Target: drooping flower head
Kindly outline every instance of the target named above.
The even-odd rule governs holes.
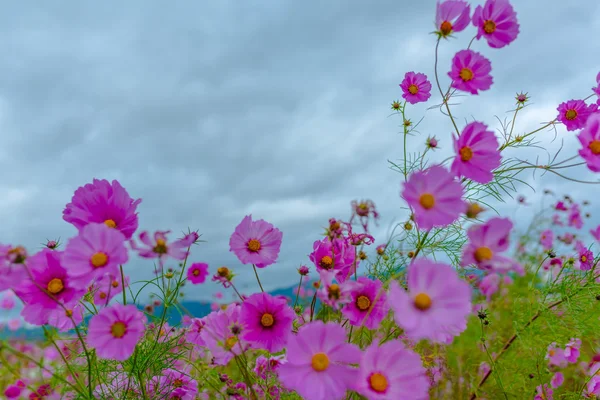
[[[281,366],[278,372],[279,378],[284,387],[294,390],[306,400],[341,399],[349,388],[353,387],[358,375],[358,370],[350,365],[359,363],[361,356],[360,348],[347,342],[346,330],[336,323],[324,323],[320,321],[314,321],[299,328],[298,333],[290,336],[287,346],[287,363]]]
[[[101,310],[90,319],[89,323],[87,339],[89,346],[96,349],[96,353],[100,358],[113,359],[119,361],[124,361],[132,355],[137,343],[144,336],[146,318],[143,313],[137,309],[135,305],[123,305],[117,303]]]
[[[493,83],[493,79],[490,73],[492,69],[490,61],[479,53],[469,50],[461,50],[454,55],[452,62],[452,69],[448,74],[452,81],[451,87],[459,90],[468,92],[476,95],[479,91],[488,90]]]
[[[138,228],[138,217],[136,211],[137,206],[141,203],[141,199],[133,200],[119,182],[114,179],[111,184],[106,180],[93,179],[93,183],[78,188],[75,192],[72,198],[71,203],[67,204],[63,212],[63,219],[67,222],[72,224],[79,230],[90,223],[103,223],[110,228],[114,228],[121,232],[129,240]]]
[[[374,329],[378,328],[381,322],[386,316],[390,308],[387,299],[386,292],[381,290],[383,283],[379,280],[372,280],[366,277],[362,276],[357,279],[358,284],[351,287],[351,301],[346,304],[342,310],[342,314],[348,319],[350,324],[354,326],[364,326],[370,329]]]
[[[67,270],[72,279],[76,280],[87,286],[90,282],[107,274],[114,276],[120,276],[119,266],[125,264],[128,259],[127,249],[125,246],[125,236],[119,231],[108,227],[104,224],[98,223],[90,223],[82,228],[78,236],[70,239],[65,249],[62,263]]]
[[[63,253],[45,248],[29,258],[27,265],[32,277],[23,281],[14,289],[25,305],[21,313],[26,322],[37,325],[42,325],[48,322],[49,312],[56,309],[64,310],[59,304],[65,305],[75,303],[84,295],[86,290],[84,285],[72,279],[67,270],[62,264]]]
[[[492,171],[500,165],[502,158],[498,149],[498,141],[493,131],[488,130],[485,124],[478,122],[471,122],[465,127],[463,131],[457,139],[453,137],[454,147],[456,156],[451,166],[451,172],[458,176],[463,176],[479,183],[488,183],[493,180],[493,175]]]
[[[0,244],[0,292],[12,288],[20,282],[27,278],[27,272],[24,266],[24,264],[27,258],[27,252],[24,247],[20,246],[14,247],[10,245],[4,245]]]
[[[595,113],[588,118],[585,126],[581,131],[577,137],[583,148],[579,150],[579,154],[585,161],[589,169],[594,172],[600,172],[600,113]]]
[[[466,320],[472,309],[471,302],[471,287],[459,277],[455,269],[446,264],[433,262],[426,259],[420,259],[415,261],[408,267],[407,292],[395,281],[390,284],[389,295],[389,301],[394,312],[396,322],[405,330],[406,336],[414,340],[423,339],[429,339],[436,342],[448,342],[448,339],[459,334],[466,329]]]
[[[549,229],[543,230],[540,235],[540,244],[543,246],[544,250],[548,250],[552,249],[553,245],[554,235],[552,230]]]
[[[428,230],[434,227],[442,227],[452,223],[466,210],[466,204],[462,198],[464,191],[462,185],[456,181],[454,175],[449,172],[441,166],[435,165],[426,170],[414,172],[409,176],[408,180],[404,185],[403,190],[401,194],[414,211],[414,219],[420,229]]]
[[[271,224],[261,219],[256,221],[252,221],[252,215],[247,215],[236,228],[230,239],[230,249],[238,258],[242,264],[254,264],[258,268],[263,268],[276,262],[278,257],[282,241],[282,232]]]
[[[286,299],[272,296],[267,293],[255,293],[246,299],[242,304],[242,312],[241,321],[245,328],[243,334],[243,338],[257,348],[262,348],[274,353],[283,349],[291,331],[295,313],[287,304]]]
[[[356,391],[371,400],[404,399],[425,400],[429,399],[429,381],[419,355],[412,351],[407,349],[401,341],[393,340],[379,346],[377,342],[370,345],[365,351],[360,362],[359,374],[355,386]]]
[[[168,241],[167,236],[171,231],[156,231],[152,239],[146,230],[139,235],[139,239],[146,248],[142,248],[138,247],[134,240],[130,240],[129,242],[133,250],[137,251],[140,256],[144,258],[157,258],[162,259],[168,256],[177,260],[184,260],[188,254],[187,248],[191,246],[190,240],[187,236],[170,243]]]
[[[194,285],[203,283],[208,275],[208,264],[204,263],[194,263],[188,268],[188,272],[187,276],[188,280]]]
[[[515,40],[519,33],[519,26],[516,13],[508,0],[487,0],[483,6],[477,6],[474,12],[472,20],[473,24],[478,29],[477,40],[483,36],[487,41],[489,46],[493,48],[501,48],[506,46]]]
[[[509,249],[509,236],[513,226],[512,222],[507,218],[492,218],[485,223],[471,226],[467,231],[467,235],[469,242],[464,247],[461,262],[461,266],[465,267],[474,264],[481,269],[504,273],[511,270],[521,270],[520,265],[512,259],[499,254]]]
[[[399,85],[402,89],[403,93],[402,97],[411,104],[415,104],[427,101],[431,96],[431,90],[432,86],[424,73],[416,73],[411,71],[406,73],[403,82]]]
[[[318,272],[325,270],[331,270],[340,272],[336,275],[336,279],[343,283],[354,271],[354,267],[357,267],[359,262],[355,257],[355,250],[346,239],[331,239],[325,236],[324,240],[313,242],[313,251],[309,256],[310,260],[314,263]]]
[[[567,131],[579,130],[585,126],[590,116],[598,110],[598,105],[594,104],[586,105],[585,100],[571,100],[562,103],[557,107],[558,113],[557,119],[566,126]]]
[[[462,31],[467,27],[470,21],[470,6],[466,1],[460,0],[448,0],[441,2],[438,0],[436,10],[436,29],[442,37],[447,37],[453,33]]]

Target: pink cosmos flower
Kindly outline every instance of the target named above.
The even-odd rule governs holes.
[[[578,254],[579,268],[580,270],[585,271],[589,270],[593,267],[594,261],[594,254],[579,241],[578,241],[576,245],[576,250],[578,251],[579,255]]]
[[[448,225],[457,220],[460,214],[466,211],[467,204],[462,198],[464,190],[461,184],[455,180],[454,176],[441,166],[435,165],[424,171],[413,172],[409,177],[403,188],[401,195],[407,202],[414,211],[414,219],[419,228],[424,230],[428,230],[434,227],[442,227]]]
[[[66,310],[61,307],[48,311],[47,320],[48,325],[55,327],[60,332],[65,332],[74,329],[74,327],[79,325],[83,321],[84,307],[80,303],[76,302],[69,304],[65,304]]]
[[[545,358],[548,359],[548,365],[551,366],[566,367],[567,363],[564,353],[564,351],[553,342],[548,346],[548,350]]]
[[[336,310],[338,310],[346,304],[352,301],[352,290],[357,285],[355,281],[349,279],[341,283],[337,278],[339,271],[333,270],[323,270],[319,273],[321,284],[317,292],[317,296],[322,303],[327,305]]]
[[[600,105],[600,71],[597,75],[596,80],[597,86],[591,89],[594,91],[594,92],[598,97],[597,103]]]
[[[200,346],[205,346],[209,349],[213,356],[213,362],[218,365],[227,365],[230,360],[235,356],[247,350],[250,346],[246,341],[242,340],[245,327],[241,320],[242,307],[235,304],[230,304],[225,310],[221,310],[211,313],[202,319],[204,326],[199,320],[194,329],[198,329],[201,341],[196,340],[194,343]]]
[[[564,226],[564,224],[561,219],[559,215],[558,214],[554,214],[552,217],[552,224],[558,226]]]
[[[552,249],[553,245],[554,235],[552,230],[548,229],[541,232],[540,237],[540,244],[543,246],[544,250],[548,250]]]
[[[168,256],[178,260],[184,260],[188,254],[187,248],[191,246],[187,237],[177,240],[172,243],[168,243],[167,236],[171,231],[155,231],[152,241],[148,232],[144,231],[139,236],[140,241],[148,248],[142,248],[138,247],[134,240],[130,240],[129,242],[133,250],[137,251],[141,258],[157,258],[162,259]]]
[[[590,230],[590,232],[595,239],[600,242],[600,225],[594,229]]]
[[[489,302],[493,294],[499,290],[499,286],[501,279],[500,275],[493,273],[487,275],[483,278],[479,284],[479,288],[482,294],[486,296],[486,300]]]
[[[201,335],[203,329],[206,324],[205,319],[193,318],[191,322],[187,328],[186,338],[187,342],[203,347],[207,345]]]
[[[309,256],[310,260],[314,263],[318,272],[326,270],[332,270],[340,272],[335,277],[341,282],[343,282],[354,272],[355,264],[358,265],[358,260],[355,256],[355,249],[344,239],[333,239],[333,242],[328,236],[322,240],[313,242],[313,251]]]
[[[577,229],[581,229],[583,226],[583,221],[581,215],[579,206],[575,203],[570,210],[568,217],[568,225]],[[564,237],[567,237],[568,234],[565,234]]]
[[[12,291],[6,291],[2,293],[2,297],[0,301],[0,309],[9,310],[13,309],[15,307],[16,303],[15,299],[16,297]]]
[[[577,137],[583,148],[579,150],[579,154],[586,162],[588,168],[594,172],[600,172],[600,113],[595,113],[589,117],[586,124]]]
[[[600,396],[600,375],[593,375],[587,384],[586,388],[586,392],[589,398],[592,395]]]
[[[49,311],[57,309],[64,311],[60,304],[66,305],[78,301],[85,293],[85,286],[72,279],[62,264],[63,253],[45,248],[28,259],[28,268],[31,274],[30,279],[25,280],[14,290],[24,303],[24,307],[21,314],[26,321],[32,324],[41,325],[48,323]]]
[[[185,371],[180,371],[170,368],[163,370],[160,376],[153,382],[150,391],[153,394],[154,398],[188,400],[195,400],[198,392],[198,385],[196,381],[189,376],[189,366]]]
[[[472,20],[474,26],[478,28],[477,38],[478,40],[483,36],[487,41],[489,46],[493,48],[501,48],[506,46],[515,40],[519,33],[519,26],[516,14],[508,0],[487,0],[483,6],[477,6],[474,12]]]
[[[576,363],[579,357],[581,344],[582,344],[581,339],[577,338],[573,338],[565,345],[564,355],[566,360],[570,363]]]
[[[436,26],[437,30],[442,37],[446,37],[455,32],[459,32],[465,29],[468,25],[470,21],[470,6],[466,1],[458,0],[448,0],[441,2],[438,0],[436,8]]]
[[[256,221],[252,221],[252,215],[247,215],[236,228],[230,239],[230,249],[238,258],[242,264],[253,264],[258,268],[263,268],[276,262],[279,254],[283,236],[282,232],[271,224],[261,219]]]
[[[194,285],[203,283],[208,275],[208,264],[204,263],[193,263],[188,269],[187,279]]]
[[[109,274],[105,274],[94,282],[89,289],[92,294],[93,292],[94,304],[99,307],[103,307],[107,306],[111,299],[122,292],[123,288],[122,285],[121,276],[114,276]],[[125,283],[125,287],[129,287],[129,276],[124,276]]]
[[[463,50],[456,53],[452,61],[452,69],[448,74],[452,81],[451,87],[477,95],[479,91],[488,90],[493,83],[493,79],[490,73],[492,69],[490,61],[479,53],[469,50]]]
[[[261,355],[256,360],[254,371],[257,375],[263,379],[268,379],[268,376],[275,373],[279,368],[279,367],[287,362],[287,360],[284,355],[267,358]]]
[[[272,353],[280,352],[285,346],[292,328],[292,323],[296,314],[288,305],[286,300],[278,297],[274,297],[266,293],[255,293],[246,299],[242,304],[242,312],[241,321],[244,326],[243,338],[258,348],[262,348]]]
[[[406,336],[412,340],[429,339],[437,342],[447,341],[448,337],[456,336],[466,329],[466,320],[471,311],[471,290],[469,285],[458,277],[456,270],[447,264],[433,262],[426,259],[417,259],[408,268],[408,293],[395,281],[391,282],[389,292],[389,302],[394,311],[396,323],[405,329]]]
[[[80,231],[78,236],[70,239],[65,249],[62,263],[67,270],[71,278],[86,285],[95,279],[100,278],[107,273],[113,276],[120,276],[119,265],[125,264],[128,259],[127,250],[125,246],[125,237],[120,231],[110,228],[103,224],[97,223],[90,223],[83,227]]]
[[[556,205],[555,204],[555,209],[561,211],[567,211],[568,209],[562,201],[558,201]]]
[[[354,326],[364,326],[369,329],[377,329],[382,321],[386,316],[390,308],[385,291],[382,291],[382,282],[379,280],[372,280],[366,277],[362,276],[357,279],[358,285],[354,285],[351,289],[351,301],[344,306],[341,313],[348,319],[350,324]],[[377,297],[380,292],[379,299]]]
[[[558,372],[554,374],[551,380],[551,386],[556,389],[557,388],[561,386],[564,382],[564,375],[560,372]]]
[[[521,269],[520,265],[512,259],[498,254],[508,250],[509,244],[509,236],[513,226],[512,222],[507,218],[493,218],[483,224],[475,225],[468,228],[467,235],[469,242],[463,248],[463,252],[460,266],[466,267],[473,264],[481,269],[486,270],[490,270],[502,273],[512,270],[517,270]]]
[[[547,384],[543,384],[536,387],[536,394],[534,398],[534,400],[553,400],[553,391],[549,385]]]
[[[141,199],[133,200],[119,182],[114,179],[111,184],[106,180],[93,179],[93,183],[78,188],[75,192],[72,198],[71,203],[67,204],[63,212],[63,219],[67,222],[72,224],[79,230],[89,223],[104,223],[109,227],[114,228],[121,232],[127,239],[131,238],[138,227],[138,217],[136,211],[137,206],[141,203]]]
[[[415,104],[427,101],[431,96],[431,90],[432,86],[424,73],[416,73],[411,71],[406,73],[403,82],[399,85],[402,89],[403,93],[402,97],[411,104]]]
[[[470,122],[464,129],[458,139],[453,137],[454,147],[456,156],[451,166],[451,172],[457,176],[463,176],[479,183],[488,183],[493,180],[494,174],[491,172],[500,165],[502,158],[498,149],[498,141],[493,131],[488,130],[485,124],[478,122]]]
[[[371,400],[404,399],[425,400],[429,399],[429,381],[419,355],[407,349],[401,341],[395,340],[387,342],[380,346],[375,342],[368,347],[361,358],[358,378],[355,385],[355,390],[364,396]]]
[[[13,288],[17,284],[27,278],[27,272],[23,264],[27,258],[27,251],[21,246],[14,247],[10,245],[4,245],[0,244],[0,291],[2,291]]]
[[[106,359],[113,359],[119,361],[124,361],[130,357],[134,350],[137,343],[144,335],[146,318],[142,312],[137,309],[135,305],[123,305],[117,303],[101,310],[89,320],[87,341],[90,347],[95,348],[98,357]]]
[[[320,321],[314,321],[299,328],[298,334],[290,336],[287,346],[287,363],[280,367],[278,373],[280,381],[284,387],[295,391],[306,400],[341,399],[349,388],[353,386],[358,375],[358,370],[350,365],[359,363],[361,356],[360,348],[347,342],[346,330],[336,323],[324,323]]]
[[[559,113],[557,119],[566,126],[567,131],[577,130],[583,128],[589,118],[598,108],[597,104],[586,105],[585,100],[570,100],[560,104],[557,109]]]

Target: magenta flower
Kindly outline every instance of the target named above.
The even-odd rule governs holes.
[[[321,321],[314,321],[299,328],[298,334],[290,336],[287,346],[287,363],[281,366],[278,371],[279,379],[283,386],[290,390],[294,390],[306,400],[341,399],[348,389],[352,388],[358,375],[358,370],[350,365],[359,363],[361,356],[360,350],[357,346],[347,343],[347,336],[344,328],[331,322],[326,324]]]
[[[493,83],[493,79],[490,73],[492,69],[490,61],[479,53],[469,50],[463,50],[456,53],[452,61],[452,69],[448,74],[452,81],[451,87],[459,90],[468,92],[476,95],[480,91],[489,89]]]
[[[595,239],[600,242],[600,225],[599,225],[594,229],[590,230],[590,232]]]
[[[483,6],[477,6],[474,12],[472,20],[474,26],[478,29],[477,38],[478,40],[483,36],[487,41],[489,46],[493,48],[501,48],[506,46],[515,40],[519,33],[519,26],[516,14],[508,0],[487,0]]]
[[[24,265],[24,263],[27,258],[27,251],[21,246],[14,247],[10,245],[4,245],[0,244],[0,291],[11,289],[22,281],[27,279],[28,275]]]
[[[59,332],[65,332],[73,329],[83,321],[84,308],[79,302],[74,302],[70,304],[65,304],[66,310],[61,307],[59,307],[47,312],[47,324],[58,329]]]
[[[188,269],[187,279],[194,285],[203,283],[208,275],[208,264],[204,263],[193,263]]]
[[[557,117],[558,121],[562,122],[566,127],[567,131],[577,130],[585,127],[586,123],[590,116],[598,110],[598,105],[594,104],[586,105],[585,100],[571,100],[561,103],[557,108],[559,113]]]
[[[255,293],[246,299],[242,304],[241,321],[244,326],[243,338],[255,347],[265,349],[272,353],[280,352],[285,346],[292,328],[292,323],[294,319],[295,315],[294,311],[287,305],[287,301],[282,298],[272,296],[266,293]]]
[[[63,253],[45,248],[28,259],[28,268],[31,274],[30,278],[23,281],[13,290],[25,304],[21,314],[26,322],[37,325],[48,324],[49,312],[58,309],[65,311],[59,304],[66,305],[79,301],[86,291],[85,286],[78,282],[73,280],[62,264]]]
[[[161,374],[152,384],[151,392],[154,398],[167,399],[190,400],[195,400],[198,392],[198,385],[196,381],[190,377],[189,368],[184,371],[180,371],[170,368],[163,370]]]
[[[136,211],[137,206],[141,203],[141,199],[133,200],[119,182],[114,179],[111,184],[106,180],[93,179],[93,183],[78,188],[75,192],[72,198],[71,203],[67,204],[63,212],[63,219],[67,222],[72,224],[79,230],[90,223],[104,223],[109,227],[114,228],[121,232],[127,239],[131,238],[138,227],[138,217]]]
[[[551,380],[551,384],[552,388],[557,388],[561,386],[564,382],[564,375],[560,372],[558,372],[554,374]]]
[[[341,282],[336,278],[340,271],[332,270],[321,270],[319,273],[321,283],[319,288],[317,291],[317,296],[322,303],[327,305],[336,310],[340,309],[344,305],[352,301],[352,291],[354,287],[358,285],[355,281],[349,279]]]
[[[82,228],[78,236],[70,239],[65,249],[62,263],[67,270],[72,279],[79,281],[85,286],[95,279],[99,278],[106,274],[114,276],[120,276],[119,265],[125,264],[128,259],[127,250],[125,246],[125,237],[120,231],[109,228],[105,225],[100,223],[90,223]]]
[[[111,299],[122,292],[123,288],[120,276],[113,276],[109,274],[106,274],[94,282],[90,288],[90,292],[94,293],[93,294],[95,306],[103,307],[107,306]],[[124,277],[126,288],[129,284],[129,276]]]
[[[593,253],[580,242],[578,241],[576,245],[576,250],[578,251],[579,255],[578,254],[579,268],[580,270],[585,271],[589,270],[593,267],[594,263],[594,257]]]
[[[543,246],[544,250],[548,250],[552,249],[553,245],[554,235],[552,230],[548,229],[541,232],[540,237],[540,244]]]
[[[403,328],[407,337],[414,340],[423,339],[429,339],[436,342],[447,342],[449,337],[456,336],[466,329],[466,320],[472,309],[471,302],[471,290],[469,285],[459,277],[455,269],[446,264],[433,262],[426,259],[417,259],[408,267],[407,292],[395,281],[391,282],[389,292],[389,302],[394,311],[396,323]]]
[[[568,210],[564,203],[565,202],[560,201],[559,200],[555,206],[555,209],[559,211],[566,211]]]
[[[140,241],[148,248],[139,248],[133,239],[129,241],[133,250],[137,251],[140,256],[144,258],[157,258],[161,259],[164,257],[169,256],[177,260],[184,260],[188,254],[187,248],[191,245],[187,237],[177,240],[172,243],[168,243],[167,236],[171,231],[156,231],[152,240],[148,232],[144,231],[139,235]]]
[[[583,226],[583,221],[581,215],[579,206],[575,203],[570,210],[569,212],[568,219],[568,225],[577,229],[581,229]],[[571,234],[566,233],[565,236],[566,237]]]
[[[494,174],[491,172],[500,165],[502,158],[498,149],[498,141],[493,131],[488,130],[485,124],[478,122],[470,122],[464,129],[458,139],[453,137],[454,147],[456,156],[451,166],[451,172],[457,176],[463,176],[479,183],[488,183],[493,180]]]
[[[483,224],[474,225],[469,228],[467,234],[469,241],[464,247],[460,266],[466,267],[473,264],[479,268],[485,270],[490,270],[502,273],[512,270],[519,270],[520,266],[517,262],[510,258],[499,254],[509,249],[509,237],[513,224],[508,218],[493,218]]]
[[[401,195],[407,202],[414,212],[414,219],[419,228],[424,230],[428,230],[434,227],[442,227],[450,224],[457,220],[460,214],[465,212],[467,206],[462,197],[464,192],[461,184],[455,180],[455,177],[441,166],[435,165],[426,170],[414,172],[409,176],[408,180],[404,185]]]
[[[189,326],[187,327],[186,340],[191,343],[202,347],[206,346],[205,342],[201,335],[202,331],[206,324],[205,319],[193,318]]]
[[[597,103],[600,105],[600,71],[597,75],[596,80],[597,86],[591,89],[594,91],[594,92],[598,97]]]
[[[479,284],[479,288],[482,294],[486,296],[486,300],[489,302],[494,293],[496,293],[499,289],[499,285],[501,281],[501,277],[498,274],[492,273],[487,275],[483,278]]]
[[[342,310],[342,314],[348,319],[350,324],[354,326],[364,326],[369,329],[377,329],[382,321],[386,316],[390,308],[385,291],[382,291],[382,282],[379,280],[372,280],[366,277],[362,276],[357,279],[358,285],[354,285],[351,289],[351,301],[346,304]],[[381,294],[377,297],[381,290]]]
[[[534,400],[553,400],[553,391],[551,388],[548,384],[543,384],[543,386],[539,384],[536,388],[536,394],[534,398]]]
[[[564,355],[565,359],[570,363],[576,363],[579,357],[581,344],[582,344],[581,339],[577,338],[573,338],[565,345]]]
[[[236,355],[240,354],[251,346],[242,339],[245,328],[241,320],[242,314],[242,307],[235,304],[230,304],[225,310],[221,310],[211,313],[202,319],[203,322],[195,322],[195,327],[199,332],[199,340],[195,340],[194,343],[199,346],[206,346],[213,355],[214,363],[218,365],[227,365],[230,360]]]
[[[95,348],[98,357],[106,359],[113,359],[119,361],[124,361],[130,357],[134,350],[137,343],[144,335],[146,318],[142,312],[137,309],[135,305],[123,305],[118,303],[101,310],[90,319],[89,323],[87,341],[90,347]]]
[[[548,359],[548,365],[551,366],[565,367],[568,364],[564,355],[564,351],[553,342],[548,346],[548,350],[545,358]]]
[[[371,344],[364,352],[360,362],[359,375],[356,381],[355,390],[370,400],[404,399],[429,400],[429,381],[419,355],[412,351],[407,349],[401,341],[395,340],[387,342],[380,346],[376,342]]]
[[[436,26],[437,30],[442,37],[446,37],[455,32],[459,32],[465,29],[468,25],[470,21],[470,6],[466,1],[458,0],[448,0],[441,2],[438,0],[436,8]]]
[[[310,260],[314,263],[318,272],[326,270],[332,270],[340,272],[335,276],[340,282],[344,282],[354,271],[355,262],[358,266],[358,259],[355,258],[355,249],[344,239],[333,239],[333,242],[328,236],[322,240],[313,242],[313,251],[309,256]]]
[[[411,71],[406,73],[404,79],[400,85],[403,91],[402,97],[411,104],[415,104],[427,101],[431,96],[431,90],[432,86],[424,73],[416,73]]]
[[[242,264],[253,264],[258,268],[263,268],[276,262],[279,254],[283,236],[282,232],[271,224],[261,219],[256,221],[252,221],[252,215],[247,215],[236,228],[230,239],[230,249],[238,258]]]
[[[594,172],[600,172],[600,113],[595,113],[589,117],[584,127],[578,135],[577,137],[583,148],[579,150],[579,154],[585,161],[589,169]]]

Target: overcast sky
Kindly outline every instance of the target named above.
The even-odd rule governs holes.
[[[251,266],[242,266],[228,248],[230,234],[245,215],[266,219],[284,232],[279,262],[259,272],[267,289],[294,285],[298,278],[295,268],[304,263],[330,217],[348,219],[352,199],[372,198],[382,216],[376,239],[382,244],[391,222],[406,219],[399,196],[401,175],[391,170],[387,160],[397,161],[403,156],[399,118],[390,116],[390,102],[401,97],[399,85],[406,71],[424,72],[433,83],[435,1],[337,1],[315,2],[269,1],[245,2],[220,0],[215,2],[79,2],[63,1],[28,3],[3,1],[0,16],[0,171],[0,243],[25,244],[33,254],[47,238],[70,238],[77,231],[62,219],[62,211],[76,189],[95,178],[118,179],[134,198],[143,198],[139,211],[141,230],[171,229],[175,238],[188,228],[198,229],[207,242],[195,248],[191,261],[208,261],[212,272],[223,264],[235,270],[240,287],[256,288]],[[453,109],[462,126],[473,118],[499,129],[495,114],[503,120],[513,105],[516,92],[527,91],[534,101],[517,122],[516,132],[525,133],[554,118],[559,102],[589,96],[600,66],[600,3],[594,0],[537,2],[513,0],[522,29],[517,41],[503,49],[492,49],[482,40],[472,46],[491,60],[494,83],[490,92],[460,98],[462,105]],[[408,108],[413,122],[426,115],[410,147],[421,150],[427,135],[437,135],[441,147],[432,160],[442,161],[451,151],[451,122],[437,110],[425,109],[441,101],[435,86],[429,103]],[[532,202],[539,201],[542,189],[549,187],[581,199],[600,195],[600,186],[586,186],[528,173],[537,192],[524,188],[522,192]],[[477,30],[471,26],[440,47],[440,75],[444,89],[450,83],[447,75],[454,52],[465,49]],[[546,146],[552,152],[565,140],[564,156],[574,155],[579,146],[574,134],[559,127],[557,141]],[[135,280],[152,277],[153,263],[135,258],[125,269]],[[210,281],[201,287],[187,287],[187,298],[206,299],[221,288]],[[584,168],[569,173],[581,179],[598,179]],[[547,153],[514,152],[525,159],[540,154],[540,163],[546,163]],[[542,144],[554,139],[551,131],[539,134]],[[514,216],[515,200],[500,209]],[[587,229],[600,223],[597,215]],[[528,211],[519,214],[525,222]]]

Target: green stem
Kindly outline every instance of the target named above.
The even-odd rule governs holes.
[[[127,303],[126,298],[125,283],[123,270],[123,266],[121,264],[120,266],[120,271],[121,277],[122,289],[123,305],[126,305]]]
[[[255,264],[252,264],[255,275],[260,288],[263,293],[264,293],[264,290],[258,275],[257,270]]]

